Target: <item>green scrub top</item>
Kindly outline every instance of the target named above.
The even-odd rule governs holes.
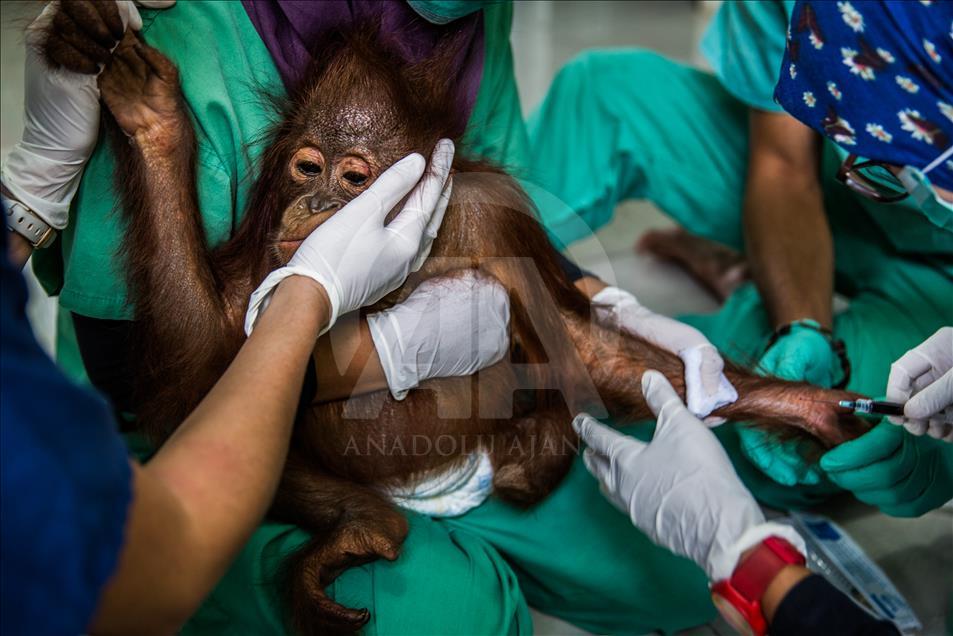
[[[753,108],[771,112],[785,112],[772,98],[779,74],[790,71],[780,68],[786,44],[786,39],[795,0],[752,2],[726,2],[718,11],[704,34],[701,44],[701,51],[725,89],[739,100]],[[930,255],[953,254],[953,213],[941,214],[941,218],[927,218],[912,200],[891,204],[881,204],[853,194],[832,179],[849,153],[825,137],[822,155],[821,173],[829,205],[842,201],[846,204],[860,204],[870,224],[878,229],[885,243],[900,253]]]
[[[269,53],[239,2],[179,2],[173,8],[157,11],[142,10],[144,39],[167,55],[179,68],[184,98],[196,132],[198,197],[207,239],[213,246],[227,239],[241,221],[258,157],[263,150],[262,135],[273,119],[264,93],[283,94],[284,90]],[[59,293],[61,309],[97,319],[130,319],[134,311],[128,299],[122,261],[117,253],[122,244],[122,225],[113,180],[114,158],[108,143],[102,136],[87,166],[72,207],[70,223],[50,249],[37,251],[33,258],[36,274],[49,294]],[[470,155],[487,158],[507,168],[518,170],[527,163],[528,143],[516,89],[509,38],[513,7],[508,3],[411,1],[411,6],[432,22],[447,22],[482,7],[485,37],[485,57],[481,84],[464,139],[464,147]]]

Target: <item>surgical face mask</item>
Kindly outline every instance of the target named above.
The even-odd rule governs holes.
[[[880,161],[865,161],[854,155],[849,155],[838,171],[837,179],[862,196],[883,203],[895,203],[901,201],[912,201],[917,209],[935,224],[941,226],[949,225],[950,220],[953,216],[953,204],[945,200],[939,195],[926,175],[953,155],[953,147],[950,147],[922,170],[912,166],[906,166],[897,172],[895,167]]]
[[[904,167],[896,176],[917,206],[921,212],[936,224],[941,225],[953,215],[953,203],[944,200],[936,191],[926,175],[931,171],[953,157],[953,145],[922,170],[909,166]]]

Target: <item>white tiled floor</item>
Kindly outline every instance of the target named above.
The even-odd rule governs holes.
[[[700,4],[680,1],[660,2],[531,1],[517,3],[512,39],[524,113],[540,102],[557,68],[585,47],[637,46],[651,48],[679,59],[698,62],[693,48],[702,24]],[[949,509],[937,511],[916,520],[891,519],[855,502],[841,499],[822,511],[838,520],[892,578],[918,612],[929,634],[941,634],[953,591],[953,516]],[[648,227],[664,227],[671,223],[648,203],[629,202],[621,206],[615,220],[593,238],[572,246],[571,252],[580,264],[634,291],[645,304],[659,312],[670,314],[713,311],[717,306],[701,289],[679,271],[633,253],[634,240]],[[37,11],[37,2],[10,2],[0,2],[0,86],[0,155],[5,155],[18,136],[22,120],[22,39],[19,34],[25,17]],[[50,303],[37,296],[30,310],[34,325],[48,341],[53,328]],[[566,623],[535,613],[536,633],[551,635],[571,635],[583,633]],[[695,634],[731,633],[722,622],[690,631]]]

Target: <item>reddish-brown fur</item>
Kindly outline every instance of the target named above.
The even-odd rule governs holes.
[[[297,523],[313,533],[313,540],[287,563],[292,619],[300,631],[345,631],[359,628],[370,615],[334,603],[322,591],[342,570],[376,558],[396,559],[407,523],[382,494],[386,488],[415,482],[430,472],[448,469],[479,446],[492,454],[495,494],[518,505],[531,505],[547,495],[567,472],[577,444],[569,423],[573,413],[586,409],[628,421],[649,416],[638,382],[646,368],[661,369],[684,396],[683,366],[677,356],[591,320],[589,300],[566,278],[525,194],[513,179],[486,162],[467,159],[463,148],[454,163],[454,192],[444,223],[425,267],[380,305],[403,299],[420,280],[473,268],[503,284],[512,303],[512,348],[510,358],[472,377],[431,380],[400,403],[383,392],[310,407],[301,414],[283,481],[273,508],[274,517]],[[375,145],[359,165],[373,177],[398,158],[414,150],[428,156],[439,137],[459,138],[441,66],[455,51],[452,31],[436,58],[418,66],[400,64],[386,43],[361,34],[333,41],[315,54],[318,62],[289,99],[263,158],[246,217],[232,239],[212,251],[206,247],[195,194],[194,135],[179,101],[178,77],[170,63],[151,62],[149,73],[158,74],[171,98],[154,109],[166,116],[170,125],[158,127],[176,138],[173,153],[156,153],[147,143],[117,145],[118,184],[128,228],[124,249],[136,310],[140,361],[140,420],[159,440],[171,432],[214,383],[242,343],[241,324],[247,297],[256,284],[286,257],[280,240],[313,228],[313,219],[300,216],[300,198],[320,196],[341,205],[361,190],[342,181],[317,190],[306,179],[289,177],[289,163],[311,138],[328,132],[348,104],[376,104],[375,125],[366,135]],[[733,420],[755,420],[768,426],[801,428],[830,445],[862,430],[862,424],[809,401],[845,395],[754,375],[729,364],[726,373],[740,393],[739,401],[715,413]],[[148,100],[135,92],[128,65],[111,64],[101,80],[105,100],[121,124],[128,109]],[[421,439],[435,440],[442,435],[453,440],[452,451],[433,446],[425,452],[408,452]],[[127,36],[117,56],[137,55],[134,40]],[[331,171],[331,145],[321,145]],[[334,135],[351,134],[346,125]]]

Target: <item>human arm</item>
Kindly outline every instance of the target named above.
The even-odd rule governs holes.
[[[144,633],[170,633],[178,629],[205,598],[264,514],[275,490],[284,460],[306,363],[318,332],[330,319],[330,306],[323,288],[305,277],[292,277],[283,282],[274,294],[272,306],[215,387],[147,465],[133,467],[133,495],[119,567],[105,589],[90,629],[94,633]]]
[[[742,553],[772,535],[783,537],[804,552],[804,542],[791,527],[766,522],[762,512],[735,472],[727,455],[715,436],[688,410],[664,375],[650,369],[642,375],[642,389],[649,408],[658,417],[653,441],[647,444],[619,433],[583,414],[574,419],[573,426],[587,446],[583,456],[586,467],[600,483],[603,492],[614,505],[628,515],[632,523],[657,543],[696,562],[714,582],[730,576]]]
[[[820,331],[832,326],[833,264],[833,245],[818,179],[819,136],[787,114],[750,109],[749,164],[743,204],[743,225],[746,253],[754,280],[765,303],[772,326],[776,329],[789,325],[759,360],[758,369],[764,373],[795,381],[802,380],[828,388],[841,378],[841,369],[829,335]],[[739,430],[742,451],[760,470],[782,485],[819,484],[824,479],[821,471],[805,462],[796,442],[780,444],[771,440],[763,431],[748,428]]]
[[[24,76],[24,129],[18,142],[4,162],[2,173],[2,195],[9,203],[20,202],[35,218],[26,221],[38,227],[36,237],[63,229],[68,223],[69,206],[77,190],[84,166],[92,153],[98,137],[100,109],[96,75],[121,37],[126,26],[136,30],[142,29],[142,22],[135,6],[129,1],[81,2],[75,0],[67,3],[49,3],[38,18],[27,27],[25,34],[26,50]],[[32,243],[14,231],[8,247],[12,262],[21,268],[33,251]],[[148,2],[148,6],[159,8],[170,6],[175,2]]]
[[[821,576],[812,573],[803,566],[791,565],[779,572],[769,585],[761,599],[761,605],[773,636],[797,636],[808,633],[827,633],[848,636],[877,636],[896,635],[900,633],[892,622],[878,619],[862,609],[847,596]]]
[[[819,136],[789,115],[751,109],[750,115],[749,163],[743,205],[743,225],[746,253],[755,282],[766,304],[772,323],[776,327],[805,318],[813,319],[829,329],[832,323],[833,266],[833,243],[824,208],[818,176]]]
[[[457,276],[432,279],[423,282],[402,302],[389,309],[368,315],[366,319],[341,320],[335,329],[320,339],[315,350],[317,381],[316,401],[324,402],[388,388],[396,399],[402,399],[408,391],[427,379],[470,375],[499,361],[508,349],[509,299],[502,287],[494,281],[471,270],[465,270]]]
[[[820,466],[835,484],[850,491],[860,500],[892,516],[905,517],[918,516],[938,507],[953,497],[953,449],[950,419],[950,404],[953,399],[953,327],[943,327],[923,343],[908,352],[892,365],[886,391],[887,399],[905,403],[903,418],[888,418],[892,423],[882,422],[869,432],[826,453],[820,460]]]
[[[830,450],[820,458],[820,466],[834,483],[851,492],[859,500],[876,507],[886,514],[898,517],[916,517],[936,508],[953,498],[953,445],[927,436],[914,436],[902,428],[882,421],[874,429],[858,438]]]
[[[663,376],[650,370],[642,377],[647,402],[658,418],[655,436],[649,444],[627,437],[581,414],[572,423],[588,447],[583,456],[587,469],[599,480],[602,492],[654,541],[704,568],[712,582],[730,581],[735,584],[734,577],[757,550],[765,550],[765,538],[783,538],[797,551],[805,555],[805,543],[791,526],[766,522],[751,494],[744,487],[715,436],[689,412]],[[871,626],[893,634],[892,625],[874,620],[821,578],[812,575],[803,565],[779,563],[756,600],[772,634],[805,633],[840,626],[836,633],[864,633]]]

